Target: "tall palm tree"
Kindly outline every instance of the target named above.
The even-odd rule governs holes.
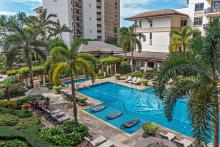
[[[123,49],[125,53],[129,51],[131,52],[131,64],[132,62],[131,67],[132,71],[134,70],[133,63],[134,56],[133,54],[136,49],[137,46],[138,52],[141,52],[142,49],[141,40],[137,39],[140,38],[144,38],[145,40],[145,36],[143,34],[139,34],[135,33],[135,27],[131,27],[127,30],[129,31],[122,31],[122,33],[120,35],[120,39],[119,41],[120,45]]]
[[[194,29],[193,28],[189,26],[184,26],[186,27],[182,27],[180,31],[173,30],[171,33],[171,39],[170,48],[170,52],[186,52],[188,48],[189,43],[191,38],[196,36],[200,34],[199,32],[198,34],[198,30]]]
[[[85,42],[85,40],[81,38],[75,38],[71,46],[71,48],[57,47],[53,48],[50,53],[51,53],[52,58],[50,59],[49,59],[48,63],[52,64],[51,68],[50,69],[50,74],[51,80],[54,85],[58,85],[60,84],[59,79],[60,76],[63,71],[68,70],[70,71],[70,75],[72,83],[71,84],[73,103],[73,108],[74,118],[76,122],[77,120],[77,113],[76,96],[75,91],[74,76],[77,76],[79,72],[80,71],[84,71],[86,75],[91,77],[94,81],[94,74],[93,67],[89,62],[78,56],[77,55],[76,51],[81,44]]]
[[[39,32],[34,28],[26,27],[28,26],[27,21],[28,18],[27,17],[23,17],[21,22],[20,23],[13,26],[12,25],[13,32],[14,33],[6,37],[7,42],[10,44],[10,47],[7,53],[6,52],[7,61],[7,65],[12,65],[12,63],[15,59],[15,56],[20,52],[24,53],[23,54],[24,59],[29,69],[30,83],[32,89],[34,86],[33,81],[32,62],[32,53],[38,54],[42,59],[45,59],[45,55],[43,51],[39,49],[40,47],[44,46],[44,43],[42,41],[38,40],[38,36]]]
[[[51,28],[51,35],[53,36],[57,36],[58,34],[60,38],[63,39],[62,37],[62,33],[65,32],[71,32],[71,30],[66,26],[68,25],[63,24],[65,25],[61,25],[59,20],[58,19],[56,24],[53,25],[55,26]]]
[[[219,47],[220,41],[220,22],[216,19],[211,23],[205,38],[199,36],[193,39],[190,46],[191,46],[192,52],[179,52],[171,54],[166,62],[163,63],[159,72],[158,73],[156,80],[158,83],[156,86],[157,90],[157,94],[163,99],[164,103],[164,110],[168,120],[172,120],[173,113],[175,105],[177,100],[187,95],[189,96],[188,105],[189,112],[192,123],[193,131],[193,136],[195,139],[194,146],[204,146],[204,142],[206,145],[214,134],[214,147],[219,147],[219,112],[217,83],[219,79],[218,75],[220,70],[218,67],[218,64],[220,60],[220,51]],[[175,81],[169,86],[171,81]]]

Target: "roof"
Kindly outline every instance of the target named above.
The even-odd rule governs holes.
[[[163,9],[161,10],[152,11],[148,11],[138,14],[138,15],[127,18],[125,19],[130,20],[132,20],[144,18],[153,17],[168,16],[174,15],[187,16],[189,15],[182,13],[181,13],[175,10],[167,9]]]
[[[85,45],[81,45],[79,48],[78,52],[81,53],[91,53],[95,52],[104,53],[112,53],[116,54],[124,52],[122,50],[122,49],[114,45],[108,44],[104,42],[100,41],[87,41],[89,42]]]
[[[133,57],[136,59],[148,60],[155,61],[165,61],[167,59],[168,55],[168,53],[162,52],[155,52],[143,51],[141,52],[135,52],[133,53]],[[127,53],[126,55],[122,54],[117,55],[119,56],[124,56],[128,58],[131,58],[131,53]]]
[[[36,8],[32,11],[40,12],[39,11],[43,10],[43,7],[41,6]]]

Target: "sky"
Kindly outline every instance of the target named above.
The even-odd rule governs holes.
[[[181,8],[186,6],[186,1],[188,0],[121,0],[121,26],[129,26],[133,23],[132,22],[124,20],[127,17],[132,16],[145,11],[161,9],[170,9]],[[29,15],[34,15],[33,9],[39,6],[41,6],[41,0],[0,0],[0,14],[9,15],[13,15],[17,13],[18,12],[25,12]]]

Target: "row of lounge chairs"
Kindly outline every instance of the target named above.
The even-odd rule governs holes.
[[[141,79],[142,78],[136,78],[138,77],[131,78],[133,77],[129,76],[128,79],[127,78],[124,82],[138,85],[139,83],[140,85]]]
[[[52,111],[49,110],[43,107],[41,107],[41,111],[42,110],[45,117],[50,120],[55,124],[59,124],[65,121],[70,120],[70,117],[65,115],[65,113],[60,110],[60,109]]]
[[[177,138],[175,134],[171,132],[167,131],[162,131],[160,132],[160,136],[161,136],[169,140],[170,141],[172,141],[181,146],[186,147],[191,147],[193,143],[193,141],[187,139]]]
[[[112,141],[111,143],[111,141],[106,139],[105,137],[101,136],[93,140],[88,137],[84,137],[84,138],[86,142],[87,146],[92,147],[116,147]]]

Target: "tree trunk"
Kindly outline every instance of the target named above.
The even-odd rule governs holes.
[[[73,108],[74,120],[77,122],[78,121],[77,116],[77,111],[76,96],[75,89],[75,85],[73,77],[73,73],[72,68],[73,70],[72,65],[69,66],[71,66],[70,70],[71,68],[70,72],[71,76],[71,82],[72,92],[73,104]]]
[[[28,58],[30,58],[28,60],[28,64],[29,72],[30,80],[31,88],[34,88],[33,73],[32,68],[32,60],[30,56],[30,54]]]
[[[213,119],[214,123],[214,140],[213,147],[219,147],[219,108],[218,95],[218,91],[217,84],[216,84],[218,80],[217,78],[216,71],[216,67],[217,66],[213,65],[213,76],[214,82],[213,84],[216,89],[215,89],[217,93],[217,94],[214,98],[214,106],[215,104],[214,109],[214,121]]]
[[[10,101],[9,90],[8,86],[5,90],[6,99],[9,101]]]
[[[133,50],[131,50],[131,70],[133,73],[134,69],[133,62],[134,56],[133,58],[134,54],[133,56]]]

